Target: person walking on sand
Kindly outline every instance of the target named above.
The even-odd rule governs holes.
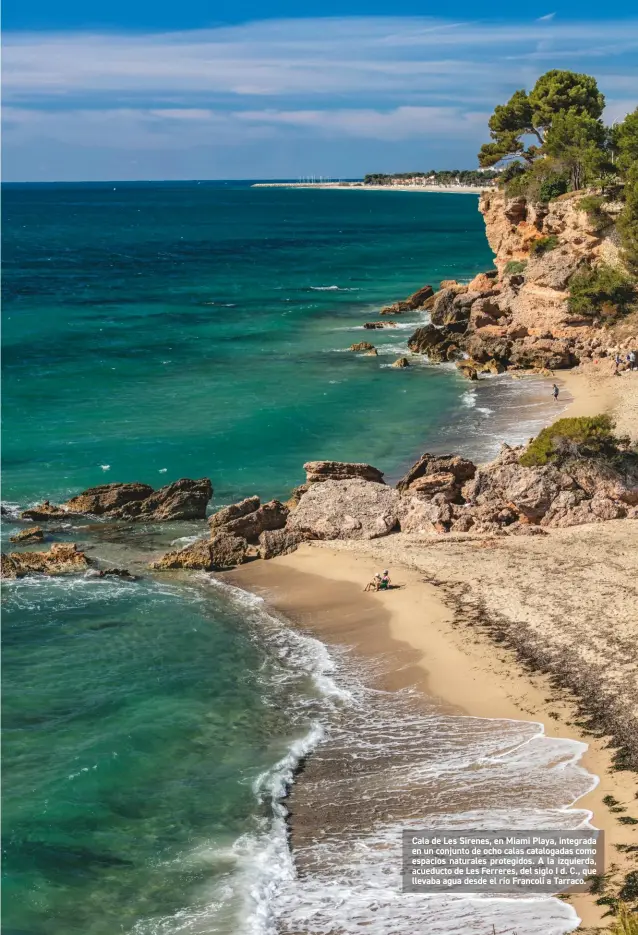
[[[552,395],[555,401],[558,400],[559,392],[559,388],[554,382],[552,390]]]

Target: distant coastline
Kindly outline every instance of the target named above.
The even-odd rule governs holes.
[[[491,188],[491,186],[451,185],[383,185],[365,184],[361,182],[262,182],[253,184],[251,188],[276,188],[331,189],[338,190],[387,191],[426,192],[437,193],[468,194],[477,195]]]

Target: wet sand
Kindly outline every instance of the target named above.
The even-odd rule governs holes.
[[[289,556],[243,566],[229,576],[232,583],[266,597],[267,602],[307,632],[332,645],[349,646],[364,658],[392,659],[390,671],[385,668],[381,687],[392,690],[415,684],[444,711],[488,718],[505,718],[542,722],[546,736],[574,739],[588,745],[581,764],[600,779],[598,786],[578,801],[578,807],[593,811],[593,825],[606,831],[606,863],[630,869],[628,860],[614,848],[616,844],[638,844],[636,827],[621,825],[602,801],[608,794],[635,811],[636,774],[614,771],[607,737],[594,737],[575,724],[579,719],[571,692],[557,688],[546,675],[525,671],[513,650],[494,643],[488,631],[461,621],[440,587],[427,582],[420,570],[392,562],[393,581],[402,586],[387,593],[362,593],[362,586],[378,567],[382,552],[377,548],[373,556],[365,551],[372,543],[356,543],[363,548],[351,553],[328,543],[307,544]],[[588,895],[569,899],[586,926],[601,925],[604,911]],[[295,848],[295,803],[293,795],[293,844]]]

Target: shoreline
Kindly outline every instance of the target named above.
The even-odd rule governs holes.
[[[514,649],[494,643],[489,631],[460,623],[439,586],[426,582],[416,568],[393,564],[394,579],[406,588],[381,594],[363,594],[361,584],[371,577],[379,558],[330,548],[331,543],[307,543],[290,555],[246,565],[220,578],[258,595],[296,627],[329,645],[347,646],[362,658],[401,652],[404,665],[399,664],[396,679],[383,686],[395,691],[414,683],[424,698],[434,699],[443,713],[539,723],[545,737],[571,740],[585,745],[578,762],[591,774],[594,787],[573,802],[566,802],[564,808],[586,809],[591,815],[590,824],[605,831],[605,869],[616,863],[624,873],[632,867],[615,848],[615,844],[638,844],[636,828],[621,825],[602,800],[609,795],[631,807],[636,798],[636,773],[615,771],[607,737],[595,737],[575,723],[582,717],[573,694],[554,685],[550,676],[523,666]],[[568,897],[584,927],[604,925],[606,908],[595,905],[595,896],[586,894]],[[294,854],[296,814],[293,806],[291,838]]]
[[[424,697],[434,698],[445,710],[475,717],[512,719],[540,723],[546,737],[573,740],[586,746],[578,762],[595,778],[595,787],[566,806],[589,810],[592,825],[605,831],[605,868],[616,867],[621,877],[632,869],[632,862],[615,845],[638,846],[638,827],[622,824],[604,801],[610,795],[632,814],[638,791],[636,772],[616,769],[609,733],[600,734],[600,725],[587,724],[587,704],[546,665],[543,673],[532,657],[495,627],[483,626],[475,619],[468,619],[454,593],[460,583],[447,580],[439,567],[424,576],[428,555],[444,556],[446,539],[410,544],[403,552],[392,553],[392,536],[371,542],[308,542],[291,554],[249,564],[219,577],[261,596],[291,622],[325,642],[346,645],[361,655],[386,654],[398,648],[409,655],[408,671]],[[553,378],[571,395],[557,417],[613,412],[624,426],[634,410],[621,392],[629,379],[638,391],[638,380],[628,373],[618,378],[601,370],[593,372],[558,372]],[[578,931],[605,931],[607,906],[596,906],[594,895],[584,894],[567,898],[581,920]],[[395,580],[406,584],[406,589],[370,595],[361,593],[363,585],[381,565],[391,567]],[[355,601],[370,609],[364,623],[352,609]],[[409,550],[423,546],[422,563],[412,562]],[[337,588],[342,600],[331,602],[328,596]],[[344,588],[349,589],[350,605],[343,607]]]
[[[387,191],[462,194],[471,194],[476,195],[492,189],[488,186],[436,185],[365,185],[361,183],[335,182],[315,183],[287,182],[269,182],[253,183],[252,188],[318,189],[372,191]]]

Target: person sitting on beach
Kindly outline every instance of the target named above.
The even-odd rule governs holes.
[[[364,589],[365,592],[372,590],[377,591],[381,588],[382,576],[379,572],[376,572],[372,581],[368,582],[368,583]]]
[[[380,583],[379,588],[381,590],[385,590],[389,589],[390,585],[390,579],[388,570],[384,570]]]
[[[559,395],[559,388],[554,382],[553,386],[552,393],[554,400],[557,400]]]

